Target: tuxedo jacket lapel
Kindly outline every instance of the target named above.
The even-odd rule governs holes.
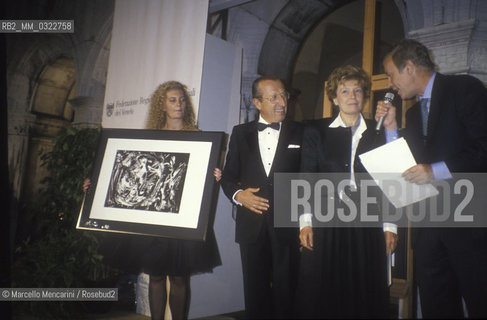
[[[270,176],[272,176],[278,164],[280,156],[281,155],[286,144],[287,143],[284,142],[288,140],[287,136],[288,136],[287,124],[283,121],[281,127],[279,138],[275,154],[269,175]]]
[[[295,129],[289,121],[283,120],[280,134],[276,151],[273,162],[270,172],[269,177],[271,177],[275,171],[279,169],[282,158],[291,140],[293,133]]]
[[[265,169],[263,165],[259,147],[258,136],[257,121],[253,121],[248,128],[248,131],[246,135],[246,140],[248,144],[249,153],[248,158],[249,156],[249,163],[255,163],[257,169],[255,174],[264,177],[266,177]]]

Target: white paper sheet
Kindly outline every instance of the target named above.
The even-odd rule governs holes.
[[[400,138],[368,152],[359,155],[363,165],[379,186],[390,202],[397,208],[403,207],[439,194],[438,190],[434,186],[430,184],[419,185],[406,181],[401,175],[404,171],[417,164],[407,143],[404,138]]]

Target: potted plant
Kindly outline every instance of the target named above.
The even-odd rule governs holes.
[[[52,150],[41,155],[42,164],[48,167],[49,176],[43,179],[38,201],[32,205],[26,214],[35,227],[31,235],[16,248],[12,273],[12,287],[31,288],[83,288],[96,281],[104,281],[103,287],[107,287],[107,279],[113,280],[110,286],[114,287],[118,272],[103,263],[103,257],[98,253],[99,235],[88,231],[77,230],[75,226],[84,195],[82,185],[85,178],[89,176],[97,147],[100,128],[66,128],[54,140],[54,145]],[[35,302],[19,302],[14,304],[14,311],[16,305],[22,304],[22,309],[26,309],[25,304],[29,305],[28,312],[34,315],[40,315],[44,318],[70,318],[81,317],[87,309],[87,304],[67,301]]]

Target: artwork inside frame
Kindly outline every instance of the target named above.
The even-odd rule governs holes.
[[[93,169],[90,186],[86,193],[76,227],[80,229],[110,232],[147,235],[180,239],[205,240],[209,228],[213,225],[218,187],[213,175],[213,169],[221,166],[223,145],[225,136],[225,132],[179,131],[124,129],[102,129],[99,146]]]

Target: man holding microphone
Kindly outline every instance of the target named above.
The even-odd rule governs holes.
[[[427,48],[419,42],[407,39],[400,42],[387,54],[383,62],[389,87],[393,89],[404,99],[418,98],[418,102],[406,113],[406,128],[400,131],[408,143],[418,164],[405,171],[403,175],[406,180],[418,184],[424,184],[436,180],[451,179],[454,172],[487,172],[487,90],[479,79],[466,75],[445,75],[435,72],[435,65],[431,60]],[[462,297],[465,301],[469,318],[487,318],[487,233],[485,228],[419,228],[413,232],[413,244],[415,263],[415,272],[418,282],[423,318],[463,318]],[[396,119],[396,108],[389,103],[378,102],[376,120],[382,117],[388,143],[399,137]]]

